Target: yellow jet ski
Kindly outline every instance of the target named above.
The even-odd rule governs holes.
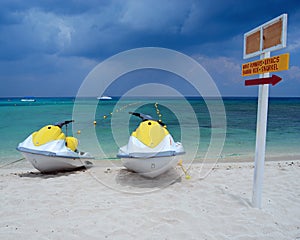
[[[72,122],[74,120],[64,121],[64,122],[53,125],[48,125],[33,133],[22,142],[18,146],[17,148],[32,165],[41,172],[49,172],[62,171],[73,170],[78,168],[91,166],[92,163],[89,160],[94,158],[88,153],[86,152],[81,152],[77,150],[78,144],[78,140],[74,137],[66,136],[63,132],[61,127],[66,126]]]
[[[157,177],[172,168],[176,166],[179,160],[177,156],[185,154],[184,148],[180,142],[175,142],[163,123],[154,119],[150,115],[146,115],[141,113],[129,112],[129,113],[142,119],[142,121],[137,128],[131,135],[129,139],[128,144],[120,148],[117,157],[121,158],[124,166],[128,169],[138,173],[143,176],[151,178]]]

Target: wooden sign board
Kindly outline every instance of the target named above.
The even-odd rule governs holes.
[[[275,72],[279,71],[288,70],[289,68],[289,53],[285,53],[280,55],[269,58],[262,59],[255,61],[243,64],[242,67],[242,76],[248,76],[252,75],[261,74],[269,72]]]
[[[261,54],[265,52],[277,50],[286,47],[287,22],[287,14],[282,14],[282,15],[256,28],[244,34],[244,59],[256,56]]]
[[[246,54],[251,54],[259,51],[260,49],[260,35],[261,31],[257,31],[251,34],[246,37]]]

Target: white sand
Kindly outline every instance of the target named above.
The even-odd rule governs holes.
[[[200,180],[198,175],[202,164],[193,164],[190,170],[191,180],[185,179],[180,168],[169,172],[157,179],[152,180],[143,178],[127,171],[118,166],[109,166],[110,170],[102,166],[96,166],[86,171],[79,171],[71,173],[62,173],[55,175],[41,175],[29,165],[22,166],[12,165],[0,169],[1,208],[0,215],[0,239],[218,239],[281,239],[300,239],[300,161],[286,162],[267,162],[265,168],[262,209],[251,208],[253,169],[253,163],[219,163],[207,178]]]

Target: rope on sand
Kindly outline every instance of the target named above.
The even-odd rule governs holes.
[[[25,159],[24,157],[22,158],[21,158],[12,162],[10,162],[0,166],[0,168],[2,168],[12,164],[16,163]]]

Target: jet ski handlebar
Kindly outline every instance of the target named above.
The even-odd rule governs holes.
[[[141,113],[133,112],[129,112],[129,114],[136,116],[140,118],[144,121],[149,120],[154,120],[155,122],[155,120],[152,116]]]
[[[74,120],[66,120],[66,121],[54,124],[56,125],[54,126],[57,126],[61,128],[65,125],[69,125],[67,124],[74,122]]]
[[[142,121],[150,120],[155,121],[157,121],[161,126],[165,126],[165,125],[164,123],[153,118],[152,116],[141,113],[133,112],[129,112],[129,114],[136,116],[142,119]]]

